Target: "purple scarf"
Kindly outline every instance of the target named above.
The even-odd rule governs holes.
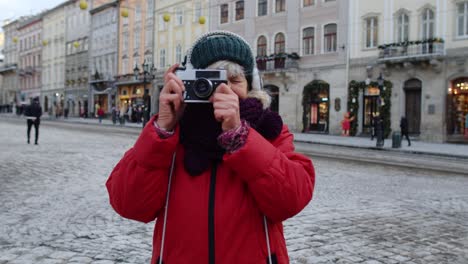
[[[185,147],[184,166],[188,173],[193,176],[199,175],[209,167],[212,162],[221,162],[225,151],[218,145],[217,138],[222,132],[221,123],[214,118],[214,112],[212,104],[187,104],[184,114],[180,122],[180,143]],[[262,135],[265,139],[270,140],[275,139],[281,132],[283,124],[281,117],[275,112],[268,109],[264,110],[260,101],[254,98],[248,98],[239,102],[241,119],[246,120],[252,128]]]

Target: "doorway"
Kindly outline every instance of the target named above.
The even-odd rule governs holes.
[[[412,79],[405,82],[404,86],[405,96],[405,115],[408,121],[408,134],[420,134],[421,112],[421,96],[422,84],[420,80],[416,79]]]
[[[268,93],[271,97],[271,101],[270,108],[271,110],[278,113],[279,111],[279,89],[277,86],[273,85],[265,85],[264,88]]]

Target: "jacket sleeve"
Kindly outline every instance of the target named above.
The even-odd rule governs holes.
[[[115,211],[123,217],[147,223],[155,219],[164,205],[167,189],[169,171],[172,161],[172,157],[178,142],[178,128],[173,136],[162,140],[156,132],[154,125],[155,118],[152,118],[145,127],[136,142],[133,148],[127,151],[124,156],[115,167],[107,181],[106,186],[108,191],[110,202]]]
[[[297,214],[310,202],[314,188],[315,178],[315,172],[311,160],[307,157],[298,153],[294,152],[293,136],[284,125],[281,135],[272,142],[266,141],[255,129],[250,129],[247,141],[243,147],[236,152],[224,155],[224,162],[244,180],[263,214],[265,214],[270,221],[277,222],[283,221]]]

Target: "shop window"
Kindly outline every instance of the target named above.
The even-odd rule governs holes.
[[[468,115],[468,77],[462,77],[464,78],[459,78],[453,81],[451,86],[448,90],[447,114],[448,134],[453,135],[463,135],[468,139],[468,131],[467,127]]]

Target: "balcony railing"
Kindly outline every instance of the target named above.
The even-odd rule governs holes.
[[[298,69],[298,60],[301,58],[297,54],[293,53],[293,54],[276,55],[266,56],[257,56],[256,61],[258,70],[266,72],[273,71],[287,71],[293,69]]]
[[[411,41],[400,43],[396,43],[379,46],[380,51],[379,54],[379,61],[382,62],[396,61],[417,60],[422,60],[429,59],[434,57],[438,57],[445,56],[445,46],[442,40],[435,41]]]

